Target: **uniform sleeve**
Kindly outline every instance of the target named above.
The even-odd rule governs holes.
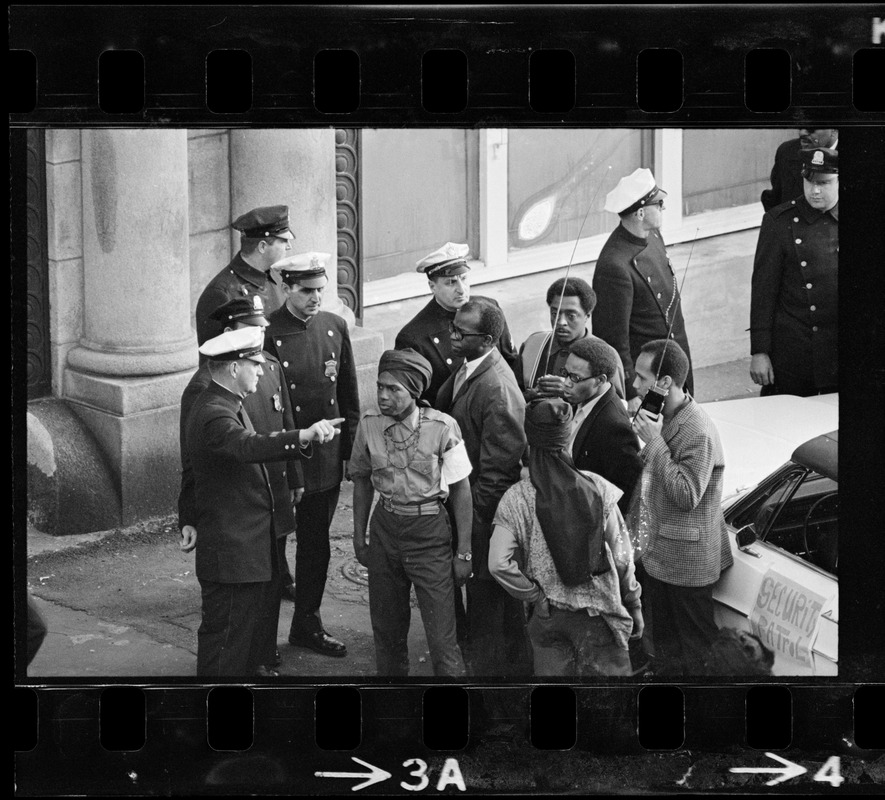
[[[779,234],[777,218],[766,212],[762,221],[754,261],[751,289],[750,329],[751,339],[750,354],[771,353],[773,320],[784,269],[784,254]]]
[[[367,422],[365,417],[358,424],[353,444],[351,455],[349,462],[349,470],[352,477],[366,477],[371,475],[372,471],[371,459],[368,447],[366,431]]]
[[[442,476],[445,484],[449,486],[468,477],[472,471],[472,467],[463,440],[443,453]]]
[[[616,350],[624,369],[624,376],[626,399],[632,399],[636,394],[632,385],[634,374],[634,366],[631,355],[629,335],[630,318],[633,302],[633,285],[630,275],[622,266],[607,259],[598,261],[593,280],[593,288],[597,296],[597,303],[592,313],[592,331],[594,335],[604,340]]]
[[[342,429],[341,453],[344,460],[349,460],[351,451],[360,419],[359,393],[356,369],[350,337],[345,322],[342,334],[342,346],[340,368],[338,379],[338,392],[339,410],[346,421]]]
[[[287,461],[301,457],[299,434],[296,430],[266,435],[248,431],[241,425],[233,411],[221,413],[215,412],[204,417],[200,432],[203,438],[204,448],[222,458],[241,463],[259,463],[269,461]]]
[[[643,456],[650,451],[646,461],[650,466],[650,479],[662,481],[665,495],[669,501],[682,511],[690,511],[697,507],[705,493],[712,476],[715,462],[713,441],[701,432],[692,435],[672,440],[670,445],[660,437],[649,443],[643,451]]]
[[[502,496],[507,489],[519,480],[522,457],[526,449],[526,439],[524,430],[525,406],[523,398],[514,392],[508,392],[505,386],[501,385],[497,394],[482,405],[482,437],[480,445],[480,453],[476,479],[472,483],[474,510],[481,519],[490,521]]]
[[[188,420],[196,399],[202,391],[204,387],[200,385],[192,378],[183,392],[181,397],[179,430],[181,469],[181,481],[178,502],[178,524],[180,529],[187,525],[195,525],[197,516],[195,505],[195,485],[192,466],[187,446],[187,434]]]

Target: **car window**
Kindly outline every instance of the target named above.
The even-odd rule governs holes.
[[[797,465],[764,488],[747,504],[742,504],[730,522],[737,530],[751,524],[758,538],[833,574],[837,573],[838,553],[838,485],[834,480]]]

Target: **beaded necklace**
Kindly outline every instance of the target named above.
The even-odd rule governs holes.
[[[420,436],[421,427],[424,417],[424,409],[419,407],[418,421],[417,425],[411,433],[402,440],[395,439],[391,432],[392,426],[383,430],[383,434],[388,455],[388,460],[390,465],[398,469],[406,469],[412,462],[417,454],[417,446]],[[413,447],[416,448],[403,467],[397,466],[391,457],[394,453],[391,453],[390,445],[392,445],[394,451],[402,452],[406,452]]]

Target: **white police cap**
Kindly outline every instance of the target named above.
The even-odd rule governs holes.
[[[232,361],[246,358],[261,363],[266,362],[262,352],[264,335],[261,327],[250,326],[225,332],[207,341],[199,348],[199,352],[213,361]]]
[[[638,168],[633,173],[620,179],[617,185],[607,194],[604,209],[606,211],[618,214],[630,213],[649,203],[659,195],[666,197],[667,193],[657,186],[652,172],[646,168]]]

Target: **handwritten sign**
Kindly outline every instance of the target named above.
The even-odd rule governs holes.
[[[773,569],[769,569],[763,578],[750,618],[753,631],[767,647],[786,657],[800,662],[808,666],[812,666],[811,647],[814,640],[820,615],[825,601],[824,597],[804,587]]]

